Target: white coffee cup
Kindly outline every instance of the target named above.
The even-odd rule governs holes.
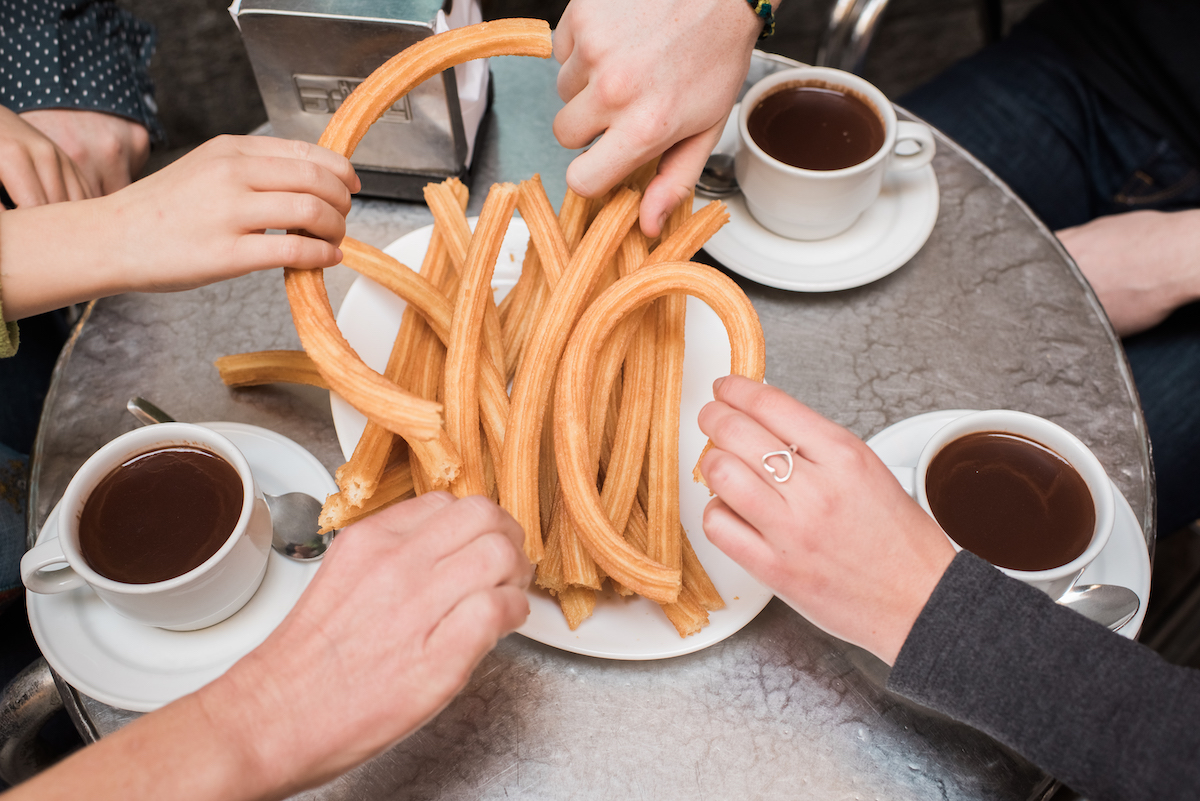
[[[229,439],[206,427],[183,423],[167,423],[135,429],[111,441],[90,457],[71,480],[57,509],[57,532],[28,551],[21,560],[21,580],[30,591],[48,595],[87,585],[113,610],[125,617],[147,625],[175,630],[192,630],[207,627],[228,618],[248,602],[262,582],[270,552],[272,531],[270,513],[245,457]],[[202,564],[172,579],[142,584],[119,582],[96,572],[83,557],[79,543],[79,521],[89,495],[109,473],[136,455],[171,446],[190,446],[208,449],[233,466],[242,482],[243,502],[237,522],[220,548]]]
[[[1095,514],[1095,521],[1090,542],[1081,554],[1066,564],[1045,570],[1019,570],[997,566],[1004,573],[1040,589],[1056,600],[1066,593],[1101,552],[1109,540],[1115,520],[1115,507],[1111,482],[1100,462],[1088,447],[1073,434],[1055,423],[1032,414],[1010,410],[990,410],[969,413],[947,423],[930,438],[922,450],[915,468],[891,467],[893,473],[927,513],[936,520],[927,496],[926,477],[932,460],[948,444],[973,433],[998,432],[1012,434],[1040,444],[1056,453],[1072,466],[1083,480],[1092,498]],[[956,550],[962,550],[961,546],[948,536]]]
[[[825,67],[800,67],[773,73],[752,86],[741,101],[738,114],[739,147],[735,159],[735,176],[749,211],[762,226],[783,237],[799,240],[817,240],[832,237],[850,228],[879,195],[887,170],[910,171],[929,165],[937,149],[932,131],[924,124],[897,120],[893,106],[877,88],[854,74]],[[793,85],[809,85],[841,90],[865,102],[877,115],[884,127],[884,143],[874,155],[855,165],[838,170],[811,170],[793,166],[769,156],[750,136],[747,120],[762,99],[772,93]],[[915,143],[916,152],[896,153],[900,143]]]

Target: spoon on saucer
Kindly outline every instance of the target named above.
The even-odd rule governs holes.
[[[737,193],[739,189],[735,175],[734,162],[734,155],[726,153],[713,153],[708,159],[696,184],[697,194],[712,198],[726,197]]]
[[[1075,586],[1059,599],[1058,603],[1067,607],[1115,631],[1134,617],[1140,607],[1140,599],[1134,591],[1124,586],[1103,584]]]
[[[320,535],[318,520],[323,505],[319,500],[305,493],[293,492],[277,496],[263,492],[264,497],[272,518],[272,546],[276,551],[296,561],[308,561],[320,558],[327,549],[337,530]],[[141,397],[133,397],[127,403],[127,410],[144,425],[175,422],[174,418],[152,403]]]

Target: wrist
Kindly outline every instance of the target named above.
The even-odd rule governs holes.
[[[103,224],[104,214],[99,200],[80,200],[6,211],[0,214],[0,272],[5,290],[5,317],[19,319],[72,304],[121,292],[126,288],[122,266],[106,246],[114,233],[112,223]]]
[[[914,554],[914,559],[904,572],[905,578],[891,589],[892,606],[889,614],[880,616],[881,624],[877,632],[876,643],[869,650],[889,665],[893,665],[917,621],[956,555],[954,548],[939,529],[936,538],[927,540],[928,547]]]
[[[780,3],[769,0],[747,0],[749,7],[758,19],[761,29],[757,37],[760,41],[773,35],[775,31],[775,20],[774,13]]]

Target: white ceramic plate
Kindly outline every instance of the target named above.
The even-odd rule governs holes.
[[[212,681],[265,639],[289,612],[321,562],[296,563],[272,550],[262,585],[248,603],[233,616],[216,625],[196,631],[178,632],[146,626],[123,618],[102,602],[87,586],[55,595],[26,594],[31,627],[38,645],[51,667],[80,692],[110,706],[140,712],[149,712]],[[338,487],[318,460],[294,441],[267,429],[238,423],[202,423],[228,437],[245,455],[263,491],[274,495],[298,490],[322,499]],[[39,541],[56,531],[57,506],[46,519]]]
[[[1135,616],[1120,629],[1119,633],[1131,639],[1136,637],[1143,623],[1149,596],[1151,568],[1147,546],[1142,530],[1128,502],[1114,484],[1113,488],[1116,516],[1114,527],[1109,542],[1100,554],[1084,572],[1078,582],[1082,585],[1098,583],[1123,585],[1135,591],[1140,599],[1139,609]],[[942,410],[914,416],[890,426],[869,439],[866,443],[889,465],[900,467],[915,467],[921,450],[932,435],[945,424],[972,411],[970,410]]]
[[[766,230],[751,216],[740,193],[725,199],[731,219],[705,246],[706,251],[727,268],[758,283],[785,290],[808,292],[830,292],[861,286],[883,278],[908,262],[922,248],[937,221],[940,199],[937,177],[931,165],[908,173],[888,172],[878,199],[845,233],[820,241],[791,240]],[[737,152],[736,106],[715,152]],[[697,196],[697,208],[710,200]]]
[[[639,597],[626,600],[606,591],[598,600],[595,614],[572,633],[556,603],[549,595],[535,589],[529,592],[531,615],[518,632],[531,639],[567,651],[610,659],[641,660],[665,658],[698,651],[735,633],[756,616],[773,595],[706,540],[701,527],[702,512],[710,497],[706,489],[692,481],[691,471],[706,440],[695,424],[700,408],[712,397],[711,382],[728,371],[730,349],[723,325],[706,305],[689,297],[680,438],[680,516],[693,545],[728,607],[711,614],[710,624],[697,634],[681,639],[657,605]],[[384,369],[405,303],[369,279],[358,278],[338,311],[338,323],[349,342],[374,370]],[[517,279],[529,234],[520,219],[514,219],[502,251],[493,284],[498,300]],[[365,418],[338,397],[331,394],[334,423],[343,452],[349,458],[365,424]],[[430,236],[429,227],[409,233],[384,250],[407,265],[419,265]]]

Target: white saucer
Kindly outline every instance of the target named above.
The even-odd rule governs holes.
[[[1150,590],[1151,568],[1146,542],[1142,530],[1130,505],[1114,484],[1113,488],[1116,511],[1116,520],[1109,542],[1080,578],[1078,584],[1115,584],[1128,587],[1136,592],[1140,601],[1139,612],[1117,632],[1131,639],[1136,638],[1144,620]],[[867,443],[886,464],[899,467],[916,465],[920,452],[930,437],[945,424],[973,410],[942,410],[914,416],[888,427],[869,439]]]
[[[79,691],[107,705],[139,712],[150,712],[210,682],[265,639],[288,613],[316,571],[320,562],[297,563],[272,550],[262,585],[248,603],[233,616],[216,625],[196,631],[178,632],[145,626],[120,617],[86,587],[54,595],[26,594],[30,623],[36,641],[50,666]],[[273,495],[298,490],[322,499],[338,488],[324,466],[309,452],[290,439],[267,429],[239,423],[217,422],[204,424],[229,438],[244,453],[262,490]],[[38,541],[56,531],[57,506],[47,518]]]
[[[709,542],[702,529],[703,510],[710,498],[707,488],[693,481],[691,472],[707,439],[695,424],[701,407],[712,398],[712,382],[729,371],[729,346],[727,332],[715,313],[698,299],[688,297],[686,320],[683,389],[680,414],[680,518],[696,551],[727,606],[711,613],[709,625],[697,633],[682,639],[656,604],[641,597],[624,599],[607,590],[598,597],[595,613],[571,632],[555,599],[533,587],[527,594],[532,612],[517,632],[535,641],[574,653],[619,660],[653,660],[696,652],[727,638],[749,623],[774,595]],[[372,369],[383,371],[406,303],[367,278],[359,277],[351,287],[337,313],[337,322],[348,342]],[[519,217],[511,222],[492,283],[498,301],[519,276],[529,232]],[[363,431],[366,418],[337,395],[331,392],[331,408],[338,441],[348,459]],[[411,232],[384,249],[407,265],[420,264],[430,237],[429,227]]]
[[[846,232],[824,240],[804,241],[787,239],[764,229],[751,215],[740,193],[725,199],[731,218],[703,248],[726,268],[761,284],[785,290],[808,292],[830,292],[861,286],[885,277],[907,263],[922,248],[937,221],[940,199],[938,184],[932,165],[904,173],[892,171],[886,175],[880,196]],[[735,106],[715,152],[735,153],[737,142]],[[710,199],[696,196],[695,207],[706,205]]]

